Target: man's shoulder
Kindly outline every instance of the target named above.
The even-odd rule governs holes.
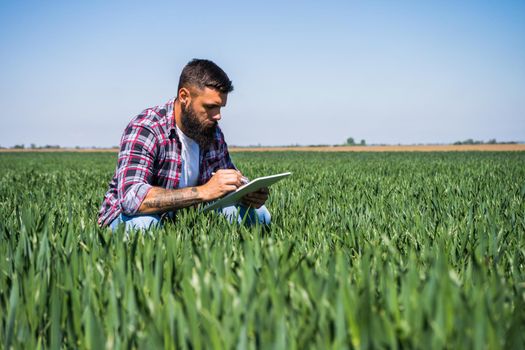
[[[134,126],[145,127],[156,133],[158,132],[165,131],[167,127],[169,121],[167,116],[170,102],[165,104],[147,108],[130,120],[128,127]]]

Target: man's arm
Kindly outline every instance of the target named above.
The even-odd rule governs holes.
[[[155,132],[148,126],[132,120],[125,130],[121,140],[121,146],[118,158],[117,173],[117,188],[118,198],[123,213],[127,215],[135,215],[141,203],[147,194],[151,189],[151,185],[153,173],[153,166],[157,151],[157,140]]]
[[[201,186],[183,188],[181,189],[166,189],[159,187],[152,187],[147,194],[141,204],[137,212],[141,214],[149,214],[165,212],[171,210],[183,208],[196,204],[213,200],[219,198],[228,193],[235,190],[242,185],[242,176],[240,172],[232,169],[222,169],[217,171],[215,175],[205,184]]]
[[[248,207],[259,208],[264,205],[267,200],[269,196],[269,188],[263,188],[259,190],[248,194],[241,199],[241,204],[242,204]],[[222,161],[226,163],[220,167],[228,169],[237,169],[232,161],[225,142],[224,141],[224,136],[220,130],[218,129],[220,133],[220,137],[222,141],[221,145],[224,149],[222,154],[224,154],[224,158]]]
[[[166,189],[159,187],[152,187],[146,196],[138,209],[138,213],[145,214],[149,214],[165,212],[171,210],[188,207],[189,206],[200,203],[204,201],[202,195],[196,187],[191,187],[179,189]]]

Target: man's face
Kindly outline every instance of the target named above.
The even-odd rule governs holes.
[[[202,90],[195,88],[188,89],[191,93],[185,101],[190,101],[185,103],[181,101],[181,120],[184,133],[198,143],[201,147],[205,147],[210,144],[213,140],[218,122],[221,118],[221,107],[225,106],[227,101],[227,94],[211,88],[206,87]]]

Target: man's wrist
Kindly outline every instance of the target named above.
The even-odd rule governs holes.
[[[207,190],[206,185],[196,186],[198,200],[201,202],[207,202],[211,200],[210,196]]]

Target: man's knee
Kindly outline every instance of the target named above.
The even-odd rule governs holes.
[[[236,221],[239,223],[243,223],[249,226],[258,224],[263,225],[270,225],[271,221],[271,216],[267,208],[263,206],[258,209],[253,208],[249,208],[241,205],[233,205],[235,206],[225,207],[219,212],[226,217],[232,223]]]
[[[125,231],[134,230],[146,230],[152,228],[157,227],[161,225],[161,219],[159,215],[145,215],[129,216],[121,213],[119,217],[118,217],[112,222],[110,226],[114,232],[120,224],[125,224]]]
[[[258,218],[258,222],[261,224],[266,225],[270,225],[271,221],[271,215],[267,208],[264,206],[263,206],[258,209],[256,209],[256,211]]]

